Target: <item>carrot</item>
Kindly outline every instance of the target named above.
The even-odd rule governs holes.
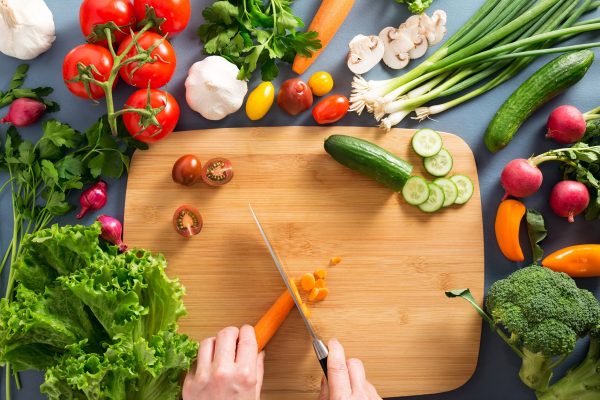
[[[317,297],[320,289],[315,287],[311,291],[308,298],[310,302],[311,301],[315,301],[315,300]]]
[[[326,287],[326,283],[324,279],[317,279],[315,283],[315,287],[321,289],[319,288],[324,288]]]
[[[318,292],[316,297],[316,301],[320,301],[324,300],[327,296],[329,292],[328,288],[320,288]]]
[[[301,281],[301,285],[304,291],[309,292],[315,287],[315,278],[313,274],[307,273],[302,276]]]
[[[290,279],[289,282],[290,286],[292,289],[293,293],[296,298],[297,299],[301,301],[301,297],[295,281],[294,279]]]
[[[337,256],[335,256],[331,258],[330,262],[332,265],[336,265],[340,263],[342,260],[342,258]]]
[[[309,308],[307,307],[305,303],[302,303],[301,306],[302,313],[307,317],[305,318],[310,318],[311,316],[311,312]]]
[[[314,272],[314,277],[318,279],[325,279],[327,275],[327,271],[323,269],[319,269]]]
[[[254,326],[259,352],[263,350],[264,348],[275,334],[294,306],[294,301],[288,290],[285,290],[262,317]]]
[[[314,62],[331,41],[349,14],[355,2],[354,0],[323,0],[307,31],[316,31],[323,47],[312,54],[312,57],[305,57],[299,54],[295,57],[292,70],[298,74],[303,74]]]

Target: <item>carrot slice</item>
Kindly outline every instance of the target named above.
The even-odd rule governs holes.
[[[315,287],[320,289],[321,288],[325,288],[326,286],[326,281],[323,279],[317,279],[315,283]]]
[[[330,258],[330,262],[332,265],[336,265],[339,264],[342,260],[342,258],[337,256]]]
[[[302,276],[301,281],[301,285],[304,291],[309,292],[315,287],[315,277],[312,275],[314,274],[306,273]]]
[[[301,301],[301,297],[295,281],[294,279],[290,279],[289,282],[289,283],[296,298],[297,299]]]
[[[327,271],[323,269],[318,269],[320,270],[316,270],[314,273],[315,278],[320,279],[325,279],[327,275]]]
[[[315,287],[311,291],[308,298],[310,302],[311,301],[315,301],[317,299],[320,289]]]
[[[316,297],[316,301],[321,301],[325,299],[328,295],[329,291],[327,287],[319,289]]]

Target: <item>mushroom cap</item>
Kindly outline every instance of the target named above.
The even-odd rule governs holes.
[[[347,66],[354,74],[364,74],[370,70],[382,60],[385,50],[383,41],[377,36],[373,35],[369,36],[361,35],[357,35],[350,41],[349,46],[350,50],[348,54]]]
[[[383,57],[384,64],[393,69],[403,69],[410,61],[410,57],[408,53],[416,47],[410,37],[404,34],[403,30],[391,27],[387,27],[382,30],[379,35],[380,38],[383,42],[385,49]]]
[[[411,59],[416,59],[421,57],[424,56],[427,51],[429,47],[429,43],[428,42],[424,36],[421,36],[421,38],[420,43],[416,44],[416,46],[413,50],[409,51],[409,55]]]

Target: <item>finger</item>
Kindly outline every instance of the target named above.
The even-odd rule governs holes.
[[[201,373],[205,371],[210,371],[213,360],[215,348],[215,339],[213,336],[212,338],[204,339],[200,344],[200,348],[198,353],[198,357],[196,361],[196,365],[195,374]]]
[[[229,327],[220,331],[217,336],[215,345],[214,360],[215,366],[218,367],[233,365],[235,357],[237,342],[239,335],[239,329],[236,327]]]
[[[260,399],[260,395],[261,393],[264,375],[264,360],[266,355],[264,350],[261,353],[257,355],[256,367],[257,377],[257,383],[256,387],[257,393],[256,399]]]
[[[319,396],[318,400],[329,400],[329,394],[328,385],[325,376],[323,376],[321,380],[321,387]]]
[[[371,400],[382,400],[382,399],[377,392],[377,391],[373,385],[369,383],[368,382],[368,386],[369,398]]]
[[[258,353],[258,347],[254,329],[252,326],[244,325],[240,330],[238,343],[237,344],[237,352],[235,361],[238,366],[249,368],[252,374],[256,374],[256,369]]]
[[[366,393],[366,375],[365,370],[363,364],[360,359],[352,358],[347,360],[347,364],[350,381],[351,389],[353,394],[358,395]]]
[[[328,364],[327,368],[328,372],[328,383],[330,395],[333,399],[348,398],[352,393],[350,384],[350,380],[346,363],[345,353],[341,344],[335,339],[331,339],[329,342],[329,349]]]

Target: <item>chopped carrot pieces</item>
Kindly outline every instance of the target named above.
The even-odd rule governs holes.
[[[316,298],[317,301],[321,301],[325,299],[328,295],[329,291],[328,288],[320,288],[322,289],[318,289],[318,292]]]
[[[327,275],[327,271],[323,269],[318,269],[320,270],[316,270],[314,273],[315,278],[320,279],[325,279]]]
[[[302,276],[301,281],[301,285],[304,291],[309,292],[315,287],[315,277],[312,275],[314,274],[306,273]]]
[[[301,305],[301,309],[304,315],[308,318],[310,318],[311,314],[310,309],[305,305],[307,304],[303,303]]]
[[[318,296],[320,289],[315,287],[311,291],[308,298],[310,302],[311,301],[315,301]]]
[[[342,258],[337,256],[330,258],[330,262],[332,265],[336,265],[339,264],[342,260]]]
[[[317,279],[315,283],[315,287],[318,288],[324,288],[326,287],[326,283],[324,279]]]

